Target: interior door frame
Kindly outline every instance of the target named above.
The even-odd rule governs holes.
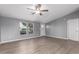
[[[69,38],[69,23],[68,23],[70,20],[77,20],[78,24],[77,23],[78,26],[77,29],[75,29],[75,32],[78,32],[78,39],[79,39],[79,19],[70,19],[70,20],[67,20],[67,38],[70,39],[70,40],[79,41],[79,40],[76,39],[77,40]],[[76,31],[77,30],[77,31]]]

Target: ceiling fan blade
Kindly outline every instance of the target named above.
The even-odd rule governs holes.
[[[26,13],[29,15],[37,14],[34,12],[28,12],[30,13]]]
[[[48,10],[39,10],[43,12],[48,12]]]
[[[28,8],[26,9],[33,10],[35,9]]]
[[[32,12],[32,14],[37,14],[34,12]]]

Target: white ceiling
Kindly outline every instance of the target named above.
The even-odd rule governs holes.
[[[21,20],[35,21],[45,23],[49,22],[58,18],[66,15],[76,10],[79,6],[79,4],[43,4],[41,9],[48,9],[49,11],[48,12],[44,12],[42,16],[38,15],[33,15],[29,12],[32,12],[32,10],[27,10],[28,7],[31,7],[32,9],[32,4],[4,4],[0,5],[0,16],[10,17],[14,18],[23,19]]]

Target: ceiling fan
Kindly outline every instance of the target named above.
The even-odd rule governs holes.
[[[29,10],[33,10],[32,14],[36,14],[43,15],[42,11],[43,12],[48,12],[48,10],[46,9],[41,10],[42,5],[40,4],[36,4],[34,7],[34,9],[30,8],[26,8]]]

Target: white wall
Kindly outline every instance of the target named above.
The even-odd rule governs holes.
[[[20,20],[12,18],[2,17],[0,18],[1,20],[1,42],[8,41],[12,41],[13,40],[14,41],[15,40],[27,38],[32,37],[40,36],[40,29],[39,31],[40,27],[40,25],[41,24],[32,22],[34,25],[34,33],[30,35],[26,34],[27,35],[20,35],[19,32],[19,24]],[[27,22],[27,21],[26,20],[26,22]]]

